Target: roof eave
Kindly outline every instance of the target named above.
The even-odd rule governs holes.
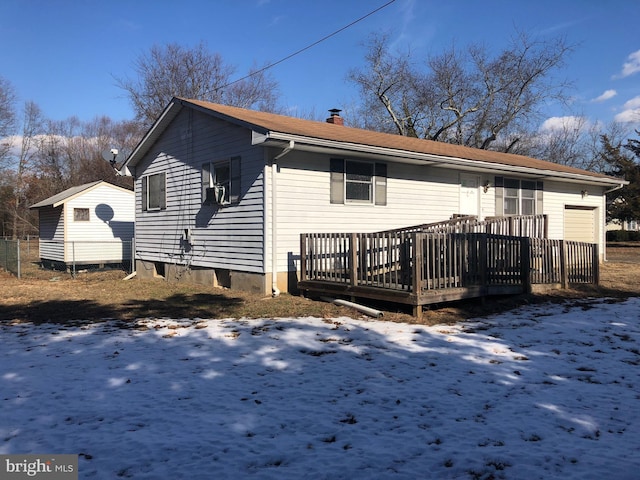
[[[158,119],[154,123],[123,164],[121,168],[122,170],[129,167],[134,167],[140,161],[170,123],[182,109],[182,103],[178,98],[173,98],[171,102],[165,108]]]
[[[65,191],[43,200],[29,207],[31,209],[38,208],[51,207],[56,208],[75,198],[80,195],[92,190],[103,183],[110,185],[112,185],[107,182],[99,181],[92,182],[74,187],[68,190],[81,187],[80,189],[71,193],[64,195],[57,200],[49,201],[67,192]]]
[[[463,169],[488,172],[502,172],[523,174],[542,179],[558,179],[570,182],[594,185],[608,186],[629,184],[625,180],[608,177],[593,176],[585,174],[544,170],[537,168],[519,166],[431,154],[367,145],[351,143],[271,131],[266,133],[256,132],[252,135],[253,144],[271,144],[280,146],[291,141],[295,142],[297,149],[353,154],[362,153],[388,159],[391,158],[400,163],[410,163],[424,165],[440,165]]]
[[[255,131],[261,130],[261,127],[251,123],[243,121],[237,118],[202,106],[183,98],[174,97],[163,111],[160,116],[138,144],[121,167],[121,171],[125,171],[128,167],[135,167],[137,163],[141,161],[151,147],[182,109],[185,106],[204,113],[238,125],[243,126],[250,130]],[[268,130],[262,129],[263,133]]]

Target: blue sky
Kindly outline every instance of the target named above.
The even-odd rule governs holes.
[[[155,44],[177,43],[191,47],[203,40],[209,48],[237,67],[236,77],[242,77],[252,65],[275,62],[333,32],[382,5],[389,0],[209,0],[153,1],[131,0],[1,0],[0,5],[0,74],[14,85],[21,100],[34,100],[49,118],[62,119],[75,115],[85,121],[104,114],[116,120],[131,119],[134,115],[123,90],[117,87],[114,77],[131,76],[133,61]],[[640,120],[640,2],[633,0],[544,0],[529,1],[479,0],[396,0],[391,5],[337,35],[270,70],[280,86],[281,102],[291,113],[324,115],[328,108],[351,106],[357,101],[357,90],[345,80],[348,69],[362,65],[363,42],[372,31],[391,31],[394,45],[401,49],[411,48],[416,59],[435,53],[455,42],[460,47],[476,41],[496,50],[503,48],[516,28],[543,38],[562,34],[577,47],[562,75],[574,81],[572,113],[585,114],[591,122],[638,119],[628,126],[638,128]],[[547,104],[549,118],[569,114],[557,105]]]

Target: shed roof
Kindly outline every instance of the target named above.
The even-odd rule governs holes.
[[[135,165],[162,132],[183,107],[193,108],[227,121],[244,126],[259,134],[261,138],[253,143],[283,142],[292,140],[297,143],[354,151],[362,150],[375,152],[397,158],[410,158],[427,163],[449,164],[470,167],[492,167],[504,170],[536,171],[544,172],[546,176],[556,176],[588,180],[606,184],[617,185],[625,182],[624,180],[593,172],[556,163],[515,154],[492,151],[428,140],[372,131],[324,122],[314,121],[207,102],[198,100],[174,98],[142,141],[127,160],[124,165]]]
[[[110,183],[105,181],[100,180],[72,187],[30,206],[29,208],[40,208],[49,206],[53,207],[57,207],[77,196],[94,188],[102,184],[118,189],[129,192],[133,195],[133,191]]]

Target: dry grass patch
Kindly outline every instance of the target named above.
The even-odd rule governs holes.
[[[106,319],[117,319],[127,322],[139,318],[278,318],[311,316],[325,318],[344,316],[359,317],[363,315],[351,309],[287,294],[275,298],[197,285],[169,283],[161,279],[135,279],[123,281],[126,273],[118,270],[79,273],[75,279],[65,273],[40,269],[30,266],[20,280],[5,272],[0,272],[0,322],[41,322],[98,321]],[[432,306],[425,313],[422,324],[448,323],[505,311],[524,304],[604,296],[618,298],[640,295],[640,247],[619,246],[608,250],[609,261],[601,267],[601,286],[550,292],[544,295],[526,295],[492,298],[484,302],[479,299]],[[410,308],[403,306],[362,301],[368,305],[383,310],[385,320],[410,323],[417,321],[410,314]]]

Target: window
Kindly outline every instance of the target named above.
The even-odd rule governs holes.
[[[338,159],[331,159],[330,168],[330,203],[361,203],[381,205],[386,205],[386,183],[387,173],[386,164]]]
[[[369,163],[347,161],[345,164],[345,201],[360,201],[370,203],[372,199],[373,187],[373,164]]]
[[[496,197],[496,215],[533,215],[542,213],[542,201],[543,183],[534,181],[499,177],[495,177]]]
[[[74,221],[90,221],[90,212],[89,208],[74,208]]]
[[[164,173],[142,176],[142,211],[152,211],[161,210],[166,208],[166,174]]]
[[[209,162],[202,165],[202,203],[208,205],[216,205],[221,206],[238,203],[240,198],[240,188],[241,184],[240,179],[240,157],[233,157],[230,159],[217,162]]]

